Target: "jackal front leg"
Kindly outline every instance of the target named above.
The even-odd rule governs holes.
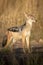
[[[26,36],[26,43],[28,51],[30,51],[30,44],[29,41],[30,43],[29,37],[30,36]]]

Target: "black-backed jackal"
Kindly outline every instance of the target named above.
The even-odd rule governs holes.
[[[29,38],[30,38],[31,30],[32,29],[32,23],[35,22],[35,20],[33,16],[30,15],[30,16],[27,16],[27,14],[25,14],[26,19],[27,18],[27,19],[24,26],[18,27],[18,28],[17,27],[13,29],[15,30],[14,32],[13,31],[8,31],[8,34],[7,34],[8,36],[7,36],[8,38],[7,38],[7,43],[5,47],[7,47],[10,43],[12,39],[13,43],[11,44],[12,47],[13,43],[15,43],[17,40],[22,39],[22,42],[23,42],[23,47],[25,46],[25,42],[27,46],[27,49],[29,49]],[[16,29],[16,30],[15,30]],[[16,31],[16,32],[15,32]]]

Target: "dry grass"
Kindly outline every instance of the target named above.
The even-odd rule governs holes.
[[[36,41],[40,39],[43,39],[43,13],[42,15],[43,11],[43,2],[39,0],[39,2],[36,0],[37,1],[32,0],[34,1],[30,0],[24,0],[26,1],[22,0],[11,0],[7,1],[9,0],[3,0],[5,1],[1,0],[0,9],[0,35],[1,33],[0,38],[0,43],[2,41],[3,37],[4,36],[7,29],[8,28],[14,26],[18,26],[24,23],[26,19],[24,15],[24,11],[25,12],[28,14],[32,14],[34,17],[35,15],[35,17],[37,20],[38,21],[34,24],[33,25],[31,33],[31,38],[29,39],[33,40],[37,40]]]

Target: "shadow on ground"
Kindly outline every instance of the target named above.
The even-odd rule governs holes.
[[[8,49],[4,49],[0,51],[0,65],[43,65],[43,52],[37,52],[33,51],[30,53],[24,53],[22,48],[16,48],[18,49],[13,49],[15,50],[11,51]]]

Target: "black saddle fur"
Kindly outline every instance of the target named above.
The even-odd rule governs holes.
[[[18,32],[22,31],[22,29],[26,26],[26,22],[22,25],[17,27],[16,25],[16,27],[12,27],[7,30],[9,31]]]

